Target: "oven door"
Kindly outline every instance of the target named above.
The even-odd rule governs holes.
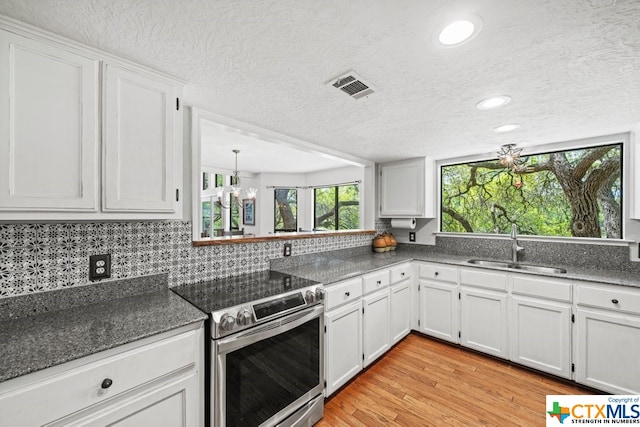
[[[212,371],[212,418],[216,427],[227,426],[246,426],[273,425],[280,422],[323,392],[324,365],[323,334],[324,322],[322,305],[317,305],[222,339],[212,342],[212,354],[215,367]]]

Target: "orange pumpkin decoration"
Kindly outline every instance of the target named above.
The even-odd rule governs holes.
[[[381,252],[385,252],[387,249],[387,245],[385,237],[381,235],[377,235],[373,240],[372,245],[373,245],[373,249],[374,251],[379,253]]]

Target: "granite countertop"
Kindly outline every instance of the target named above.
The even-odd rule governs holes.
[[[348,257],[333,258],[322,256],[316,261],[309,261],[305,263],[289,267],[285,266],[277,266],[276,269],[281,272],[298,276],[320,282],[327,286],[340,281],[376,270],[411,260],[448,264],[460,267],[480,268],[491,270],[506,271],[512,273],[551,277],[555,278],[593,282],[634,287],[640,287],[640,277],[637,273],[608,269],[592,269],[578,266],[566,265],[553,265],[553,267],[564,268],[568,272],[559,274],[534,272],[468,264],[467,261],[475,257],[408,249],[382,253],[375,253],[371,252]]]
[[[206,315],[169,290],[165,282],[141,293],[132,292],[131,281],[124,280],[121,289],[118,284],[107,286],[102,285],[81,287],[75,293],[91,293],[93,297],[82,304],[74,296],[73,288],[41,293],[53,295],[36,295],[40,302],[34,305],[33,296],[28,296],[32,313],[27,314],[25,308],[27,304],[17,296],[15,302],[1,301],[3,315],[0,321],[0,382],[89,355],[121,345],[207,319]],[[56,300],[61,300],[66,306],[56,306]],[[59,292],[65,292],[67,297],[61,298]],[[110,286],[114,291],[103,291]]]

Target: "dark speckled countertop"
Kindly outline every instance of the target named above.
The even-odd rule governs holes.
[[[148,276],[139,283],[134,279],[48,292],[38,295],[10,298],[0,301],[2,312],[0,320],[0,382],[22,375],[56,365],[180,327],[207,319],[206,315],[169,290],[165,277]]]
[[[404,249],[380,254],[370,252],[348,257],[339,257],[333,258],[326,256],[319,257],[317,261],[309,260],[305,263],[288,267],[283,265],[271,267],[285,273],[290,274],[320,282],[327,286],[342,280],[411,260],[442,263],[462,267],[479,268],[504,271],[516,274],[528,274],[565,279],[594,282],[635,287],[640,287],[640,277],[639,273],[605,269],[592,269],[580,266],[564,265],[553,265],[553,267],[565,268],[568,272],[561,274],[541,273],[474,265],[467,263],[473,256],[455,255],[430,251]]]

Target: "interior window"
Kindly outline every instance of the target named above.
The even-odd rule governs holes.
[[[274,191],[274,205],[275,209],[274,216],[274,232],[290,232],[297,231],[297,189],[277,188]]]
[[[496,160],[477,161],[451,165],[441,166],[441,231],[448,232],[509,234],[512,222],[516,224],[520,234],[543,236],[557,236],[622,239],[622,143],[608,145],[536,154],[519,158],[515,163]]]
[[[355,184],[346,185],[314,188],[314,229],[319,230],[350,230],[359,228],[359,186]]]

